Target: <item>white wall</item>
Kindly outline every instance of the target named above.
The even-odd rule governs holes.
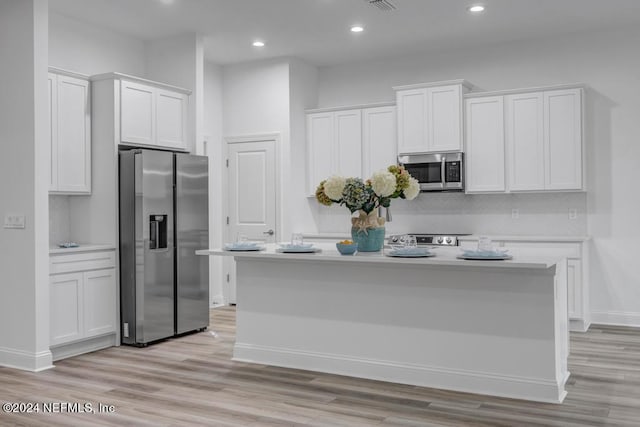
[[[223,136],[227,137],[274,133],[280,133],[280,165],[287,165],[289,160],[290,144],[289,85],[289,61],[285,59],[277,59],[229,66],[223,67]],[[282,206],[288,206],[290,194],[289,168],[282,166],[280,180],[281,186]],[[280,236],[290,236],[290,227],[288,221],[282,220],[289,212],[280,212],[282,229],[278,231]]]
[[[640,87],[638,83],[640,30],[633,28],[625,28],[614,31],[570,35],[534,41],[509,43],[487,47],[425,54],[319,69],[319,107],[392,100],[394,96],[391,86],[395,85],[464,78],[486,90],[513,88],[576,82],[584,82],[590,86],[586,99],[587,168],[589,192],[584,202],[581,195],[554,196],[519,196],[512,200],[511,196],[471,197],[457,197],[421,195],[414,207],[402,206],[398,209],[407,221],[411,221],[425,230],[459,225],[446,220],[457,213],[460,227],[469,227],[470,232],[487,233],[499,230],[503,223],[509,232],[527,234],[582,234],[582,229],[593,237],[590,257],[591,302],[594,321],[640,325],[640,270],[636,268],[637,239],[640,234],[640,203],[636,183],[640,181],[640,170],[637,166],[640,150],[637,138],[640,131]],[[545,213],[545,221],[540,225],[532,219],[513,224],[504,211],[521,205],[521,217],[531,215],[535,209]],[[587,221],[568,222],[566,213],[569,208],[581,209],[584,203],[588,214]],[[336,226],[329,213],[317,207],[316,214],[321,227],[331,228]],[[501,212],[492,212],[491,198],[495,200]],[[447,198],[446,208],[439,207],[443,198]]]
[[[225,156],[223,152],[224,145],[222,135],[223,118],[222,95],[222,70],[220,66],[205,61],[204,66],[204,84],[203,139],[207,141],[206,152],[209,158],[209,168],[210,172],[209,179],[210,196],[209,211],[209,232],[210,247],[222,247],[224,242],[223,213],[223,203],[221,199],[223,192],[223,174],[225,170],[223,164]],[[210,304],[223,304],[223,289],[222,285],[223,269],[222,257],[209,257],[210,275]]]
[[[127,36],[64,16],[52,12],[49,16],[49,65],[89,75],[115,71],[138,76],[145,76],[145,46],[142,40]]]
[[[46,0],[5,0],[0,5],[0,61],[11,66],[3,66],[0,84],[0,141],[3,151],[0,161],[0,219],[9,214],[25,215],[26,229],[0,229],[0,263],[2,296],[0,300],[0,359],[0,366],[10,366],[35,371],[52,367],[52,358],[49,349],[48,221],[48,146],[47,36],[47,21],[48,5]]]
[[[317,231],[311,206],[316,201],[306,197],[306,143],[306,128],[305,109],[314,108],[317,103],[318,72],[316,67],[297,59],[291,59],[290,64],[290,134],[290,155],[288,163],[291,177],[304,178],[291,180],[288,191],[291,196],[286,207],[291,214],[288,220],[291,232],[313,232]],[[284,235],[284,239],[288,241],[288,235]]]

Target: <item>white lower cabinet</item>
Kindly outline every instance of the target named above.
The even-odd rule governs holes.
[[[529,241],[520,238],[516,240],[502,239],[493,240],[493,245],[502,249],[506,249],[515,257],[527,255],[532,256],[540,255],[553,256],[562,256],[567,258],[568,314],[570,322],[570,330],[584,332],[588,329],[590,324],[589,303],[589,295],[586,268],[588,261],[587,257],[586,244],[582,242]],[[462,248],[477,249],[477,237],[460,237],[460,244]]]
[[[95,252],[64,254],[51,254],[50,262],[50,346],[54,347],[83,341],[107,335],[113,335],[113,339],[105,341],[115,345],[115,336],[117,329],[117,283],[115,269],[115,251],[97,251]],[[95,343],[88,351],[96,350]],[[84,352],[76,350],[74,354]]]

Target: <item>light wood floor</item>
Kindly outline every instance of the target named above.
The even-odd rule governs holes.
[[[231,358],[235,327],[235,309],[230,307],[212,310],[211,324],[218,336],[206,332],[171,340],[141,349],[129,347],[112,348],[57,362],[55,369],[36,374],[0,367],[0,402],[90,402],[96,409],[99,403],[115,405],[115,414],[7,414],[0,411],[0,426],[88,426],[92,425],[127,426],[297,426],[526,426],[640,426],[640,329],[595,326],[586,334],[572,334],[568,396],[562,405],[544,404],[416,387],[296,370],[233,362]]]

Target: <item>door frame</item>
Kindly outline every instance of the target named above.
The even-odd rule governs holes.
[[[222,175],[222,190],[221,201],[223,206],[222,213],[222,225],[224,242],[230,242],[232,238],[229,225],[226,223],[226,219],[229,215],[229,172],[227,164],[229,157],[229,147],[231,144],[254,143],[259,142],[272,141],[274,146],[275,176],[275,216],[276,220],[275,229],[275,241],[281,241],[282,223],[281,190],[281,181],[282,177],[281,170],[281,132],[271,132],[269,133],[249,134],[223,137],[224,144],[223,151],[223,157],[221,160],[221,168],[225,171]],[[225,262],[221,272],[222,287],[223,291],[227,289],[227,282],[226,273],[229,269],[226,262]],[[225,304],[228,304],[227,295],[223,295]]]

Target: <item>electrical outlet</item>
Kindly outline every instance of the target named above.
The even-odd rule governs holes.
[[[515,208],[514,207],[511,212],[512,219],[519,219],[519,209]]]
[[[25,215],[19,214],[6,214],[4,220],[4,229],[25,229]]]
[[[577,209],[569,209],[568,216],[568,218],[571,220],[573,220],[577,219]]]

